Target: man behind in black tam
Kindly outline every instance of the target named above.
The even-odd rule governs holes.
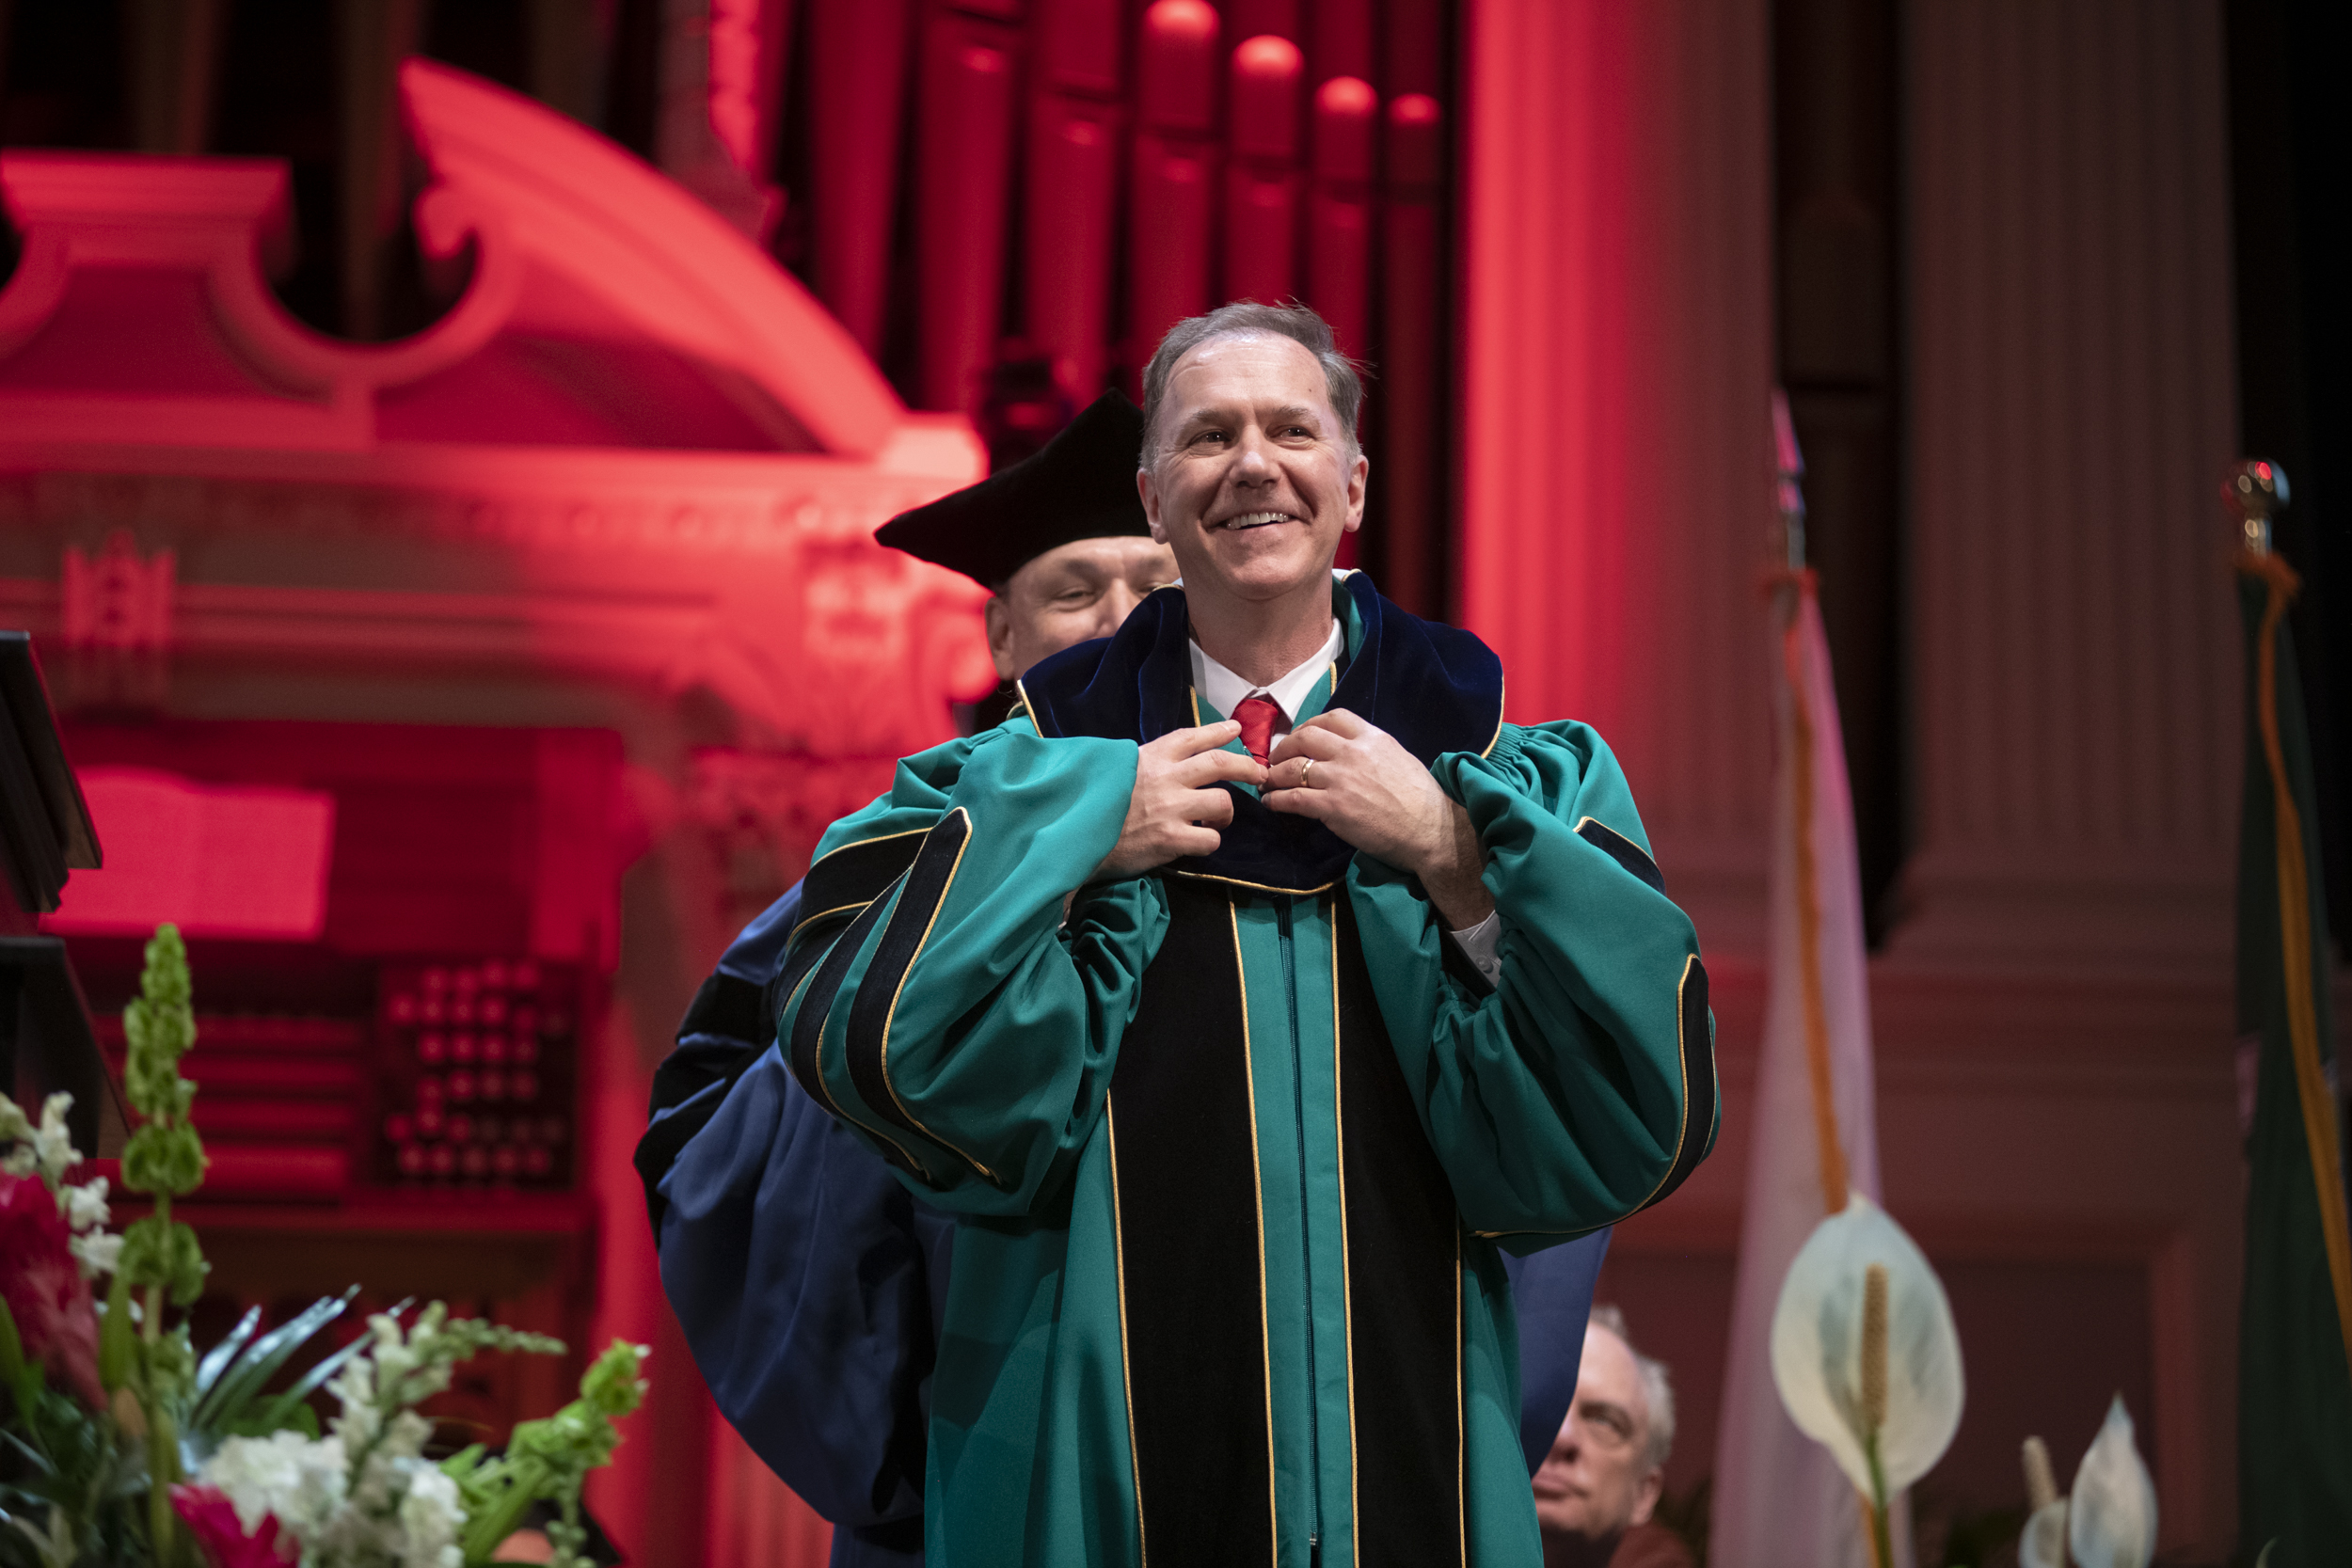
[[[986,612],[990,649],[1003,687],[976,715],[981,729],[1002,720],[1010,704],[1010,682],[1045,657],[1080,642],[1109,636],[1145,595],[1177,577],[1172,551],[1152,540],[1133,476],[1142,438],[1142,414],[1120,392],[1105,392],[1036,453],[973,485],[897,516],[876,533],[877,541],[972,578],[993,590]]]
[[[739,935],[699,991],[656,1079],[648,1128],[637,1150],[667,1291],[718,1405],[751,1447],[803,1499],[835,1526],[834,1565],[919,1565],[933,1327],[944,1310],[950,1222],[910,1199],[883,1164],[826,1116],[782,1069],[773,1053],[775,1003],[765,996],[804,908],[798,883]],[[1049,654],[1113,633],[1144,596],[1177,577],[1172,551],[1152,539],[1135,482],[1143,421],[1133,403],[1112,390],[1089,406],[1041,449],[977,483],[892,518],[877,541],[972,578],[993,592],[985,615],[992,655],[1005,689],[976,714],[981,729],[1002,721],[1014,679]]]

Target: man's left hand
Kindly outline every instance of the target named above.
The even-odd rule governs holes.
[[[1269,809],[1320,820],[1355,848],[1418,877],[1452,929],[1465,929],[1479,924],[1495,907],[1481,880],[1485,854],[1465,809],[1444,793],[1427,768],[1390,735],[1345,709],[1329,709],[1300,725],[1278,742],[1269,756],[1270,775],[1261,797]]]

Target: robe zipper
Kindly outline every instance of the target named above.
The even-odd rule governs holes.
[[[1303,1065],[1291,898],[1279,898],[1276,905],[1289,1024],[1289,1040],[1292,1058],[1309,1384],[1309,1418],[1311,1447],[1311,1498],[1312,1505],[1309,1566],[1319,1568],[1322,1527],[1319,1383],[1306,1142],[1306,1118],[1304,1107]]]

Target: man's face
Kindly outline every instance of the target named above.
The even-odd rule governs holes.
[[[1172,547],[1189,594],[1210,594],[1245,602],[1277,599],[1328,573],[1342,535],[1361,524],[1368,462],[1351,451],[1318,360],[1304,345],[1278,335],[1253,334],[1211,338],[1175,363],[1147,447],[1158,454],[1138,479],[1152,535]]]
[[[1015,678],[1050,655],[1087,641],[1110,636],[1149,592],[1175,580],[1175,559],[1166,545],[1137,535],[1080,539],[1052,549],[1025,563],[986,607],[987,632],[993,658],[1000,678]]]
[[[1648,1439],[1648,1414],[1639,1370],[1629,1347],[1616,1334],[1597,1325],[1588,1325],[1573,1406],[1533,1483],[1539,1526],[1545,1532],[1600,1542],[1650,1518],[1662,1487],[1662,1470],[1644,1464]]]

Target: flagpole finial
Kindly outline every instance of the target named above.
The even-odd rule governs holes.
[[[2291,488],[2284,469],[2271,461],[2255,459],[2243,461],[2231,467],[2222,487],[2223,499],[2239,515],[2244,547],[2259,557],[2270,554],[2272,516],[2291,503]]]
[[[1801,572],[1806,566],[1805,509],[1801,482],[1805,469],[1785,389],[1774,388],[1772,394],[1772,412],[1775,444],[1776,474],[1776,507],[1786,566],[1790,572]]]

